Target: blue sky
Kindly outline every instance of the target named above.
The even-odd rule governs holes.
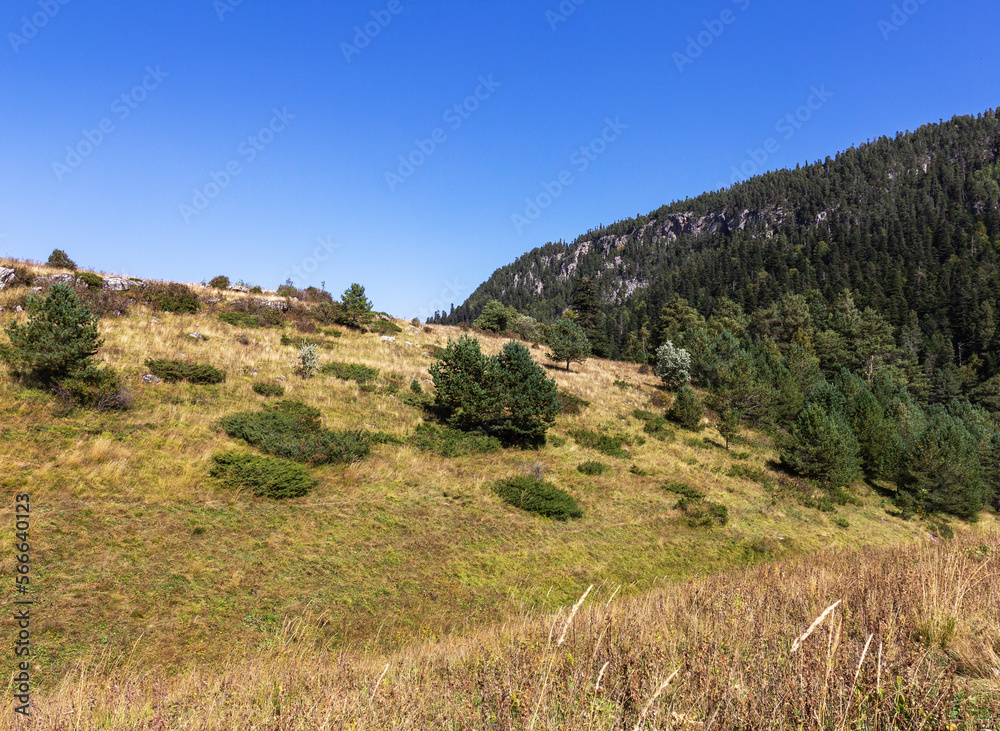
[[[532,248],[731,183],[735,177],[823,158],[870,138],[1000,106],[1000,7],[994,2],[840,0],[837,4],[746,0],[691,2],[579,0],[458,1],[183,0],[176,2],[85,0],[6,0],[0,17],[0,254],[43,261],[54,247],[66,250],[82,267],[133,275],[195,282],[221,274],[272,289],[289,276],[301,286],[325,284],[337,296],[352,282],[362,282],[376,307],[407,319],[460,303],[494,270]]]

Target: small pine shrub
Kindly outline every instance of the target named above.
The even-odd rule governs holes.
[[[701,499],[694,500],[683,497],[674,507],[684,513],[683,521],[688,525],[695,528],[703,527],[708,528],[716,525],[725,526],[728,522],[728,510],[726,506]]]
[[[844,518],[840,517],[834,517],[831,522],[836,526],[842,529],[847,529],[850,525],[848,520]]]
[[[352,380],[363,384],[374,380],[378,378],[379,373],[378,369],[360,364],[336,362],[332,362],[324,365],[320,370],[323,375],[327,375],[346,380]]]
[[[220,290],[228,290],[230,286],[230,281],[228,277],[220,274],[209,281],[208,286]]]
[[[370,439],[362,431],[332,431],[321,428],[320,411],[299,402],[285,400],[276,403],[259,412],[242,412],[231,414],[220,420],[219,426],[230,437],[243,440],[266,454],[287,459],[314,464],[329,464],[353,462],[367,457],[370,451]]]
[[[640,467],[634,464],[629,468],[629,472],[632,474],[643,477],[649,476],[653,473]]]
[[[629,459],[633,456],[622,448],[626,444],[631,445],[631,440],[624,434],[613,435],[601,434],[585,429],[579,429],[568,432],[579,444],[612,457],[623,459]]]
[[[570,415],[579,415],[591,403],[572,393],[560,390],[558,394],[558,403],[559,413]]]
[[[613,383],[614,386],[622,390],[626,390],[634,388],[638,388],[631,383],[618,379],[616,379]]]
[[[560,521],[582,517],[583,513],[571,495],[549,483],[530,476],[520,476],[498,481],[493,484],[493,490],[506,502],[518,508]]]
[[[676,481],[672,481],[663,485],[663,489],[692,500],[700,500],[705,498],[705,493],[687,484]]]
[[[415,432],[410,441],[416,447],[421,450],[433,452],[442,456],[451,458],[499,451],[502,446],[500,441],[494,437],[486,436],[470,432],[465,432],[444,426],[429,424],[421,424],[416,427]]]
[[[77,280],[84,283],[88,288],[95,289],[101,289],[104,283],[104,279],[96,274],[88,272],[84,272],[77,275]]]
[[[132,393],[125,387],[119,374],[113,368],[89,366],[73,373],[61,380],[55,388],[56,394],[68,402],[100,411],[117,410],[127,410],[132,404]]]
[[[556,435],[549,434],[551,435],[547,435],[547,443],[554,447],[558,448],[566,445],[566,440]]]
[[[278,384],[274,384],[266,382],[254,382],[251,389],[258,394],[267,397],[279,397],[284,395],[285,391],[284,387]]]
[[[416,379],[411,380],[410,388],[411,392],[415,394],[422,394],[423,390],[420,382]]]
[[[669,418],[684,428],[691,431],[700,431],[703,414],[703,406],[694,389],[689,386],[685,385],[680,390],[668,414]]]
[[[223,383],[227,377],[225,372],[210,365],[189,363],[181,361],[164,359],[146,359],[145,365],[149,372],[166,381],[171,382],[184,381],[198,385],[206,385]]]
[[[602,463],[595,461],[590,461],[579,464],[577,468],[578,471],[586,475],[600,475],[604,473],[608,470],[608,467]]]
[[[421,323],[420,322],[419,318],[414,317],[410,322],[410,324],[414,327],[419,328]]]
[[[54,249],[46,262],[48,266],[76,270],[77,266],[68,256],[65,251],[58,249]]]
[[[214,465],[210,471],[210,476],[220,479],[225,486],[231,488],[250,488],[255,496],[283,499],[305,496],[318,482],[307,469],[295,463],[286,460],[234,452],[226,452],[213,456]]]
[[[256,316],[241,312],[226,312],[219,315],[219,320],[223,322],[236,327],[253,328],[257,328],[261,327],[261,322]]]
[[[384,335],[394,335],[402,332],[402,328],[398,326],[395,322],[388,320],[379,320],[372,324],[370,328],[372,332]]]

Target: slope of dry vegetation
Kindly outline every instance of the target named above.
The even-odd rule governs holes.
[[[87,731],[102,729],[433,729],[803,729],[993,729],[1000,712],[1000,539],[995,532],[972,532],[952,540],[899,548],[833,552],[683,582],[630,599],[610,601],[615,591],[606,585],[555,616],[524,617],[467,638],[417,644],[394,654],[378,656],[329,649],[321,639],[324,613],[288,622],[269,648],[250,657],[236,655],[219,667],[199,668],[171,677],[162,673],[142,674],[109,658],[82,668],[38,699],[37,728]]]

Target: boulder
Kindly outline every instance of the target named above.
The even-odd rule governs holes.
[[[114,291],[127,291],[131,289],[132,283],[128,279],[121,277],[109,277],[104,279],[103,289]]]
[[[162,379],[153,374],[146,374],[142,376],[142,382],[149,384],[158,384],[163,382]]]
[[[242,285],[234,285],[228,288],[231,289],[229,290],[238,292],[247,293],[250,291],[250,287]]]
[[[189,337],[196,339],[200,339],[198,340],[204,339],[204,336],[199,332],[195,332],[190,334],[189,333]]]
[[[384,335],[380,337],[382,341],[395,342],[395,338],[390,336]]]
[[[45,277],[36,278],[34,281],[34,285],[43,286],[57,284],[59,283],[74,284],[76,280],[75,275],[65,274],[58,274]]]
[[[16,275],[15,270],[6,268],[0,267],[0,290],[4,289],[8,284],[12,283]]]
[[[260,299],[252,299],[251,302],[256,305],[262,307],[266,307],[279,310],[280,311],[287,311],[289,306],[287,302],[283,301],[275,301]]]

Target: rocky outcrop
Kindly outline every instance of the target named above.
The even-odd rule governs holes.
[[[16,274],[15,270],[6,268],[0,267],[0,290],[5,288],[14,281]]]
[[[289,307],[288,303],[284,301],[275,301],[259,299],[255,299],[250,302],[260,307],[266,307],[279,310],[280,311],[287,311]]]
[[[103,289],[113,291],[129,291],[134,283],[124,277],[109,277],[104,279]]]
[[[73,275],[67,274],[58,274],[49,276],[35,278],[33,282],[34,285],[39,287],[50,286],[54,284],[64,283],[67,284],[75,284],[77,278]]]

